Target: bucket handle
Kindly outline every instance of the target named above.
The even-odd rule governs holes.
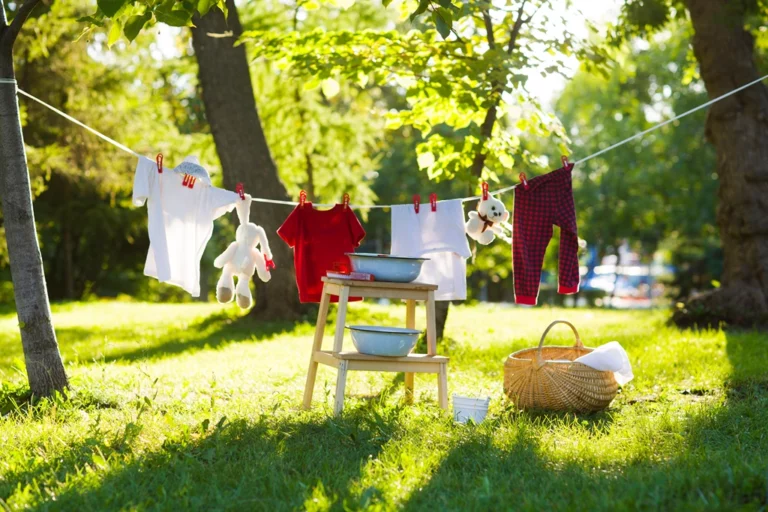
[[[550,330],[557,324],[562,323],[568,325],[574,333],[576,341],[573,347],[579,348],[583,348],[584,346],[580,338],[579,334],[577,330],[573,324],[567,321],[563,320],[555,320],[548,326],[542,335],[536,354],[536,362],[538,367],[541,367],[544,363],[542,356],[542,348],[546,337]]]

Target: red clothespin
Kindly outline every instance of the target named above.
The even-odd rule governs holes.
[[[265,253],[264,257],[267,270],[272,270],[276,268],[276,266],[273,260],[269,259]]]
[[[349,207],[350,197],[348,193],[345,193],[343,196],[343,207],[345,210]]]
[[[188,187],[191,176],[187,174],[184,174],[182,184],[184,187]]]
[[[299,206],[304,206],[306,202],[307,196],[306,192],[303,190],[301,190],[299,196]]]
[[[488,200],[489,195],[488,191],[489,187],[487,182],[483,181],[481,186],[482,190],[482,200],[484,201]]]
[[[236,193],[240,196],[241,200],[245,200],[244,188],[242,183],[237,183],[236,188]]]
[[[570,165],[569,161],[567,156],[563,155],[561,158],[562,163],[564,168],[568,168]]]
[[[417,194],[416,193],[413,197],[414,210],[418,215],[420,208],[420,196]]]
[[[159,174],[162,174],[163,170],[163,157],[162,153],[158,153],[156,157],[157,168]]]
[[[522,172],[519,174],[519,178],[525,190],[529,189],[528,188],[528,183],[527,178],[524,172]]]
[[[432,213],[437,211],[437,194],[433,192],[433,193],[430,194],[430,199]]]
[[[190,176],[190,180],[188,186],[192,190],[194,186],[197,178],[193,176]]]

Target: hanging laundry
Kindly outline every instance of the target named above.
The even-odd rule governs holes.
[[[393,205],[391,215],[392,239],[391,254],[395,256],[430,258],[422,266],[422,270],[416,281],[438,285],[434,300],[466,300],[466,259],[472,255],[465,233],[464,213],[461,199],[438,202],[435,212],[429,207],[420,207],[417,213],[413,205]]]
[[[272,261],[272,256],[265,230],[260,226],[250,222],[249,218],[252,199],[250,195],[245,194],[237,203],[237,213],[240,223],[236,231],[236,241],[231,243],[214,261],[214,267],[222,269],[222,274],[217,283],[216,294],[218,302],[227,303],[235,299],[239,307],[243,309],[249,309],[253,303],[250,288],[250,281],[255,271],[263,282],[267,282],[272,278],[267,264]],[[235,275],[238,281],[235,289],[234,283]]]
[[[337,204],[329,210],[318,210],[313,207],[311,202],[306,202],[296,207],[276,232],[294,251],[294,262],[300,301],[304,303],[320,301],[323,287],[321,279],[330,270],[348,270],[352,267],[346,253],[354,252],[366,234],[359,220],[348,206]],[[339,297],[332,297],[332,302],[337,302]],[[351,298],[348,300],[361,300],[361,298]]]
[[[189,157],[176,169],[166,169],[161,174],[155,161],[141,156],[136,167],[133,190],[133,202],[135,206],[142,206],[147,203],[150,245],[144,269],[145,275],[181,287],[195,297],[200,296],[200,263],[205,247],[213,233],[213,220],[234,209],[238,197],[235,193],[211,186],[209,174],[197,161],[196,157]],[[188,176],[196,176],[197,185],[190,188]]]
[[[515,302],[519,304],[533,305],[537,303],[543,261],[546,249],[553,234],[553,225],[560,226],[559,282],[558,293],[571,294],[578,292],[579,282],[578,242],[571,174],[573,163],[567,166],[527,181],[527,186],[520,185],[515,190],[513,234],[513,258]]]

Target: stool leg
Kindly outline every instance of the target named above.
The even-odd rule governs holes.
[[[447,395],[448,391],[447,386],[447,363],[441,363],[439,368],[438,379],[438,393],[439,403],[440,407],[444,410],[448,410],[448,399]]]
[[[437,355],[436,344],[437,343],[436,336],[436,325],[435,306],[434,291],[429,291],[426,305],[427,309],[427,329],[426,335],[427,339],[428,355],[433,356]]]
[[[415,316],[416,302],[412,299],[406,300],[406,328],[415,329]],[[406,403],[413,403],[414,391],[414,373],[405,373],[405,397]]]
[[[347,375],[348,364],[348,360],[342,360],[339,364],[337,378],[336,391],[334,403],[334,416],[338,416],[342,414],[344,399],[345,387]]]
[[[313,344],[304,393],[303,402],[303,407],[310,410],[312,399],[314,386],[318,367],[318,363],[315,359],[315,352],[321,350],[325,327],[326,325],[330,301],[330,295],[326,293],[324,288],[321,298]]]

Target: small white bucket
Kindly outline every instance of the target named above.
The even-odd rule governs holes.
[[[474,398],[461,396],[453,394],[453,410],[454,420],[460,423],[467,423],[470,419],[477,423],[483,422],[487,414],[490,398]]]

